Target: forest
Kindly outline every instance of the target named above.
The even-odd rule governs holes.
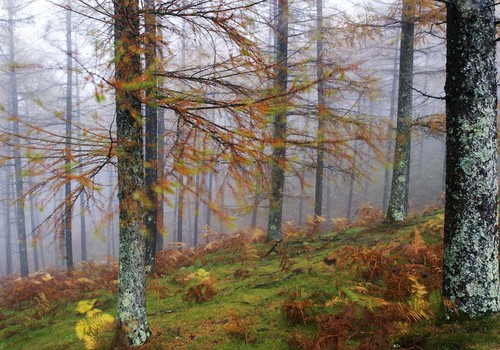
[[[497,40],[497,3],[491,0],[372,0],[368,1],[306,0],[2,0],[0,8],[0,88],[0,218],[4,223],[0,238],[0,349],[392,349],[500,349],[500,291],[498,215]]]

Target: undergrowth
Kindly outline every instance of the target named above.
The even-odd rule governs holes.
[[[239,232],[233,235],[220,234],[206,227],[205,245],[196,249],[171,246],[157,255],[155,271],[148,277],[148,316],[153,335],[148,343],[138,349],[304,349],[309,350],[334,349],[495,349],[500,341],[500,321],[496,318],[451,324],[442,322],[440,288],[442,275],[442,217],[440,213],[415,219],[402,225],[389,227],[384,223],[377,223],[380,214],[367,206],[356,220],[364,229],[348,227],[353,223],[335,221],[342,229],[333,233],[313,233],[312,226],[326,223],[314,217],[305,229],[288,222],[283,241],[264,243],[263,231]],[[116,310],[116,266],[87,263],[74,270],[71,275],[53,270],[32,275],[28,278],[5,277],[0,282],[0,348],[17,349],[82,349],[83,345],[75,335],[75,328],[83,319],[74,313],[78,301],[96,299],[91,309],[98,307],[105,313],[114,314]],[[104,333],[98,347],[112,343],[112,336]]]

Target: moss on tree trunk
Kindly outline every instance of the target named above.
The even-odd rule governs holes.
[[[495,58],[495,22],[493,1],[452,1],[448,3],[447,22],[447,55],[446,102],[447,126],[445,238],[443,296],[448,299],[463,313],[470,317],[475,317],[500,310],[497,215],[498,211],[497,155],[497,137],[496,120],[497,92]]]
[[[119,224],[120,228],[118,290],[118,322],[119,332],[127,339],[129,344],[135,346],[144,344],[150,336],[146,313],[145,247],[145,238],[142,232],[142,211],[141,198],[144,194],[144,171],[141,106],[139,88],[135,87],[133,82],[141,73],[141,65],[138,47],[139,41],[137,36],[139,32],[139,11],[138,0],[115,0],[114,4],[115,12],[115,65],[117,141],[116,152],[118,167]]]

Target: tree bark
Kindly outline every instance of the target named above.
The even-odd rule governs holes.
[[[283,205],[283,200],[285,180],[286,152],[286,114],[287,104],[286,97],[276,98],[277,107],[277,111],[273,119],[273,138],[271,168],[271,192],[267,240],[276,240],[281,238],[281,229]],[[276,47],[276,71],[275,90],[278,95],[285,95],[287,90],[288,70],[288,0],[278,0],[278,7],[276,33],[277,44]]]
[[[120,334],[133,346],[143,345],[150,337],[150,333],[146,312],[145,239],[142,233],[143,222],[141,216],[143,210],[140,197],[144,187],[143,128],[140,97],[141,91],[133,83],[141,74],[141,63],[138,45],[140,28],[138,0],[114,0],[115,60],[115,88],[117,135],[118,188],[119,208],[119,228],[120,232],[119,247],[118,306],[117,322]]]
[[[317,41],[316,45],[317,51],[316,59],[317,79],[318,79],[317,92],[317,140],[316,170],[315,187],[315,201],[314,214],[318,217],[322,215],[323,191],[324,166],[325,148],[325,91],[323,77],[323,68],[322,64],[323,48],[323,0],[317,0]]]
[[[391,192],[386,219],[389,221],[397,222],[402,221],[406,218],[408,210],[408,197],[410,166],[412,105],[413,79],[414,26],[415,20],[415,0],[403,0],[402,18],[400,60],[397,121],[396,140],[394,154],[393,171]]]
[[[496,125],[497,91],[495,57],[495,40],[496,36],[494,7],[494,1],[489,0],[449,1],[447,5],[447,46],[446,109],[447,119],[445,233],[444,245],[443,296],[453,303],[461,312],[472,318],[500,311],[499,267],[498,260],[498,198],[497,165],[497,130]]]

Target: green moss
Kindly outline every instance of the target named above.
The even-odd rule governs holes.
[[[257,260],[249,270],[251,275],[242,279],[234,276],[234,271],[242,265],[238,260],[238,248],[221,250],[196,261],[195,265],[178,271],[179,275],[188,274],[202,268],[215,278],[217,293],[213,299],[201,304],[183,301],[183,296],[191,282],[184,285],[173,279],[171,275],[149,279],[147,310],[152,335],[146,349],[213,350],[238,349],[288,349],[288,341],[291,334],[296,332],[312,338],[317,332],[316,326],[299,324],[291,328],[283,315],[282,307],[285,300],[298,291],[301,295],[300,300],[311,299],[314,303],[312,310],[315,315],[326,313],[338,314],[345,310],[345,304],[339,303],[326,306],[327,302],[343,296],[348,289],[357,286],[356,267],[342,270],[335,266],[325,264],[323,258],[349,245],[383,248],[389,245],[408,243],[413,226],[436,218],[440,213],[429,215],[416,217],[399,224],[383,224],[371,229],[353,228],[322,249],[289,257],[295,262],[289,271],[281,271],[280,266],[280,256],[274,253]],[[411,328],[407,335],[398,338],[399,344],[414,345],[424,349],[493,349],[500,341],[500,336],[497,331],[500,327],[499,319],[494,317],[448,324],[444,322],[439,290],[430,291],[429,301],[436,318]],[[28,330],[22,325],[25,314],[5,311],[7,328],[0,330],[0,345],[7,349],[82,349],[82,345],[76,338],[74,328],[79,318],[74,312],[75,304],[70,302],[37,328]],[[252,337],[248,343],[227,334],[223,328],[234,314],[249,322]],[[116,299],[105,293],[100,298],[99,308],[108,313],[116,314]],[[314,249],[323,246],[333,233],[317,241],[309,242],[309,246]],[[269,249],[269,244],[256,244],[257,251],[263,256]],[[103,339],[103,345],[112,341],[112,335],[108,334]],[[383,288],[383,283],[373,283],[373,289]],[[438,241],[435,237],[424,237],[427,242]],[[350,344],[354,347],[358,345],[359,340],[351,339]],[[6,332],[11,332],[11,337],[5,338]]]

